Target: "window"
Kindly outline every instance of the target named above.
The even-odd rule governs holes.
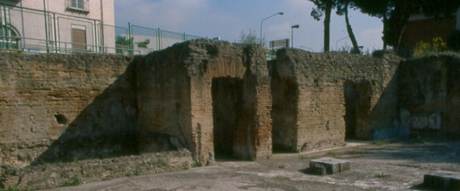
[[[78,26],[73,26],[72,29],[72,49],[77,50],[86,50],[86,30],[84,27]]]
[[[66,2],[67,6],[66,6],[68,11],[80,12],[85,13],[89,13],[89,11],[88,0],[66,0]]]
[[[82,0],[71,0],[71,7],[81,9],[85,10],[83,9],[85,9],[84,5],[84,1]]]

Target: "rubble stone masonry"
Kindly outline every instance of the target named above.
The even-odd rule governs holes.
[[[155,152],[155,148],[151,147],[150,139],[147,135],[153,133],[160,133],[170,135],[171,142],[175,142],[178,147],[184,147],[192,151],[195,159],[204,164],[212,164],[216,154],[224,156],[228,155],[245,159],[268,158],[271,154],[271,119],[270,114],[271,108],[270,79],[264,53],[261,47],[233,44],[225,42],[201,41],[194,41],[176,45],[169,49],[153,53],[145,57],[143,63],[137,66],[138,101],[139,105],[140,150],[142,153]]]
[[[338,53],[313,53],[295,49],[282,49],[277,51],[277,59],[267,62],[264,50],[259,45],[246,45],[210,40],[195,40],[178,44],[145,56],[131,57],[83,54],[68,55],[48,54],[24,54],[0,53],[0,186],[18,185],[22,188],[42,188],[61,185],[75,174],[55,170],[61,167],[81,171],[73,163],[78,162],[83,165],[97,163],[102,170],[89,175],[81,174],[88,181],[102,179],[113,169],[124,170],[116,167],[120,162],[110,163],[109,158],[131,161],[136,167],[143,168],[145,164],[160,165],[147,172],[155,172],[190,168],[191,159],[204,165],[212,165],[216,159],[234,157],[248,160],[267,159],[275,152],[301,152],[343,146],[345,139],[390,139],[429,136],[459,138],[460,90],[460,58],[456,55],[439,55],[413,60],[401,60],[392,54],[382,54],[377,57],[371,57]],[[54,173],[61,174],[64,178],[46,182],[39,177]],[[167,167],[162,158],[165,151],[167,160],[180,161]],[[146,163],[137,163],[132,160],[146,160]],[[115,172],[113,176],[122,176],[122,172]],[[100,164],[101,160],[111,164]],[[47,170],[41,172],[42,166]]]
[[[273,120],[273,146],[275,150],[300,151],[316,150],[343,145],[346,134],[351,138],[372,139],[372,130],[391,127],[397,108],[397,97],[393,96],[397,89],[395,75],[399,60],[396,56],[386,55],[382,58],[375,58],[346,54],[337,53],[317,54],[295,49],[284,49],[277,52],[277,59],[271,63],[273,106],[272,116]]]
[[[34,163],[40,163],[110,157],[122,153],[131,153],[136,145],[129,145],[129,141],[119,141],[133,139],[136,115],[136,106],[134,100],[134,93],[128,80],[129,76],[125,72],[132,59],[126,57],[98,55],[72,55],[40,54],[32,55],[3,53],[0,57],[0,164],[21,167]]]

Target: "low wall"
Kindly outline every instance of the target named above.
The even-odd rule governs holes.
[[[128,66],[133,60],[127,57],[100,55],[73,55],[39,54],[34,55],[2,53],[0,57],[0,164],[18,167],[22,167],[33,164],[67,161],[108,157],[136,153],[137,148],[136,137],[136,111],[135,90],[132,85],[131,74]]]
[[[65,186],[73,186],[85,183],[100,181],[129,176],[137,176],[146,174],[168,172],[172,171],[185,170],[191,168],[193,161],[190,151],[184,150],[179,151],[140,155],[138,156],[128,156],[101,160],[96,159],[80,161],[76,161],[69,163],[59,163],[36,166],[31,166],[24,168],[18,168],[1,166],[2,174],[0,178],[1,186],[5,188],[9,187],[24,190],[35,190]]]

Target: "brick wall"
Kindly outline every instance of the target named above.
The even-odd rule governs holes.
[[[19,166],[25,166],[31,163],[70,161],[76,158],[80,159],[102,157],[131,153],[136,149],[137,145],[129,142],[135,138],[133,131],[135,125],[136,113],[135,92],[131,89],[130,74],[126,70],[131,60],[125,57],[93,55],[65,55],[43,54],[35,55],[3,53],[0,58],[0,163],[4,165]]]
[[[273,124],[273,137],[274,147],[282,150],[299,151],[316,150],[343,145],[346,132],[346,121],[350,120],[354,121],[354,127],[350,127],[354,132],[351,136],[356,138],[369,139],[373,137],[372,133],[373,129],[391,128],[397,106],[397,98],[393,96],[396,92],[396,81],[394,77],[399,59],[387,54],[384,58],[372,58],[339,53],[321,54],[311,53],[299,50],[289,49],[277,51],[277,60],[272,63]],[[347,103],[345,99],[348,91],[352,91],[351,102]]]
[[[185,150],[173,151],[133,156],[126,156],[109,159],[95,159],[79,161],[75,161],[70,163],[63,163],[47,164],[39,166],[30,166],[23,168],[16,168],[12,167],[4,168],[0,178],[0,187],[6,188],[10,187],[22,190],[35,190],[66,186],[73,186],[86,183],[101,181],[124,177],[144,175],[148,174],[169,172],[173,171],[186,170],[192,167],[193,161],[190,151]]]
[[[460,125],[458,117],[460,113],[460,82],[458,77],[460,74],[460,58],[456,55],[451,55],[445,54],[413,60],[408,60],[401,63],[400,70],[400,80],[399,89],[400,105],[398,125],[408,130],[413,138],[422,137],[449,138],[460,139]]]
[[[164,133],[179,140],[180,145],[192,151],[194,158],[204,164],[213,164],[215,146],[223,146],[222,141],[232,145],[215,149],[221,151],[230,150],[228,154],[244,159],[255,158],[267,158],[271,153],[271,122],[270,113],[271,99],[269,87],[269,77],[263,50],[257,46],[247,46],[215,41],[202,40],[178,44],[165,50],[148,55],[142,65],[138,65],[137,81],[139,109],[139,125],[141,132],[141,152],[152,152],[142,134],[157,133]],[[226,136],[222,132],[231,133]]]

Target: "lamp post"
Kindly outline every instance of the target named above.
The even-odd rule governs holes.
[[[274,16],[278,15],[282,15],[285,13],[281,12],[277,12],[279,13],[276,13],[267,17],[263,19],[262,20],[260,26],[260,45],[262,45],[262,30],[263,22],[268,19]]]
[[[291,48],[295,47],[294,46],[294,32],[293,34],[294,28],[297,29],[300,27],[298,24],[296,25],[292,25],[291,28]]]
[[[350,38],[347,36],[345,37],[344,37],[336,41],[336,51],[338,51],[338,42],[340,42],[340,41]]]

